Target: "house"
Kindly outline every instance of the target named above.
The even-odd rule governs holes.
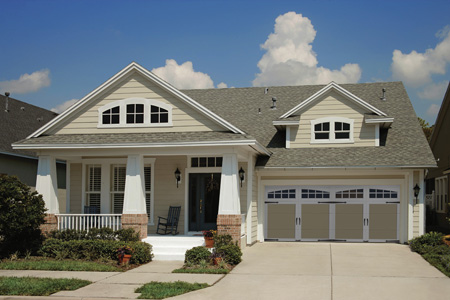
[[[87,220],[75,221],[86,207],[96,207],[100,212],[96,218],[102,222],[115,224],[120,217],[121,226],[139,228],[142,237],[155,233],[158,216],[166,216],[170,205],[181,206],[180,233],[187,235],[203,230],[216,228],[223,233],[229,233],[243,246],[266,240],[318,241],[325,240],[384,242],[389,241],[402,242],[424,233],[424,171],[436,165],[404,87],[401,82],[383,82],[359,84],[339,84],[332,82],[326,85],[188,90],[178,90],[138,64],[133,62],[56,118],[13,146],[16,150],[31,150],[40,153],[36,189],[43,194],[48,210],[48,226],[73,227],[77,223],[86,225]],[[67,161],[67,204],[70,214],[61,214],[55,189],[55,159]]]
[[[0,95],[0,128],[2,129],[0,135],[0,174],[15,175],[23,182],[34,189],[36,185],[36,181],[38,158],[35,152],[26,150],[12,149],[11,144],[26,137],[57,116],[57,114],[51,111],[11,98],[9,95]],[[65,162],[58,162],[57,166],[58,184],[58,198],[61,203],[61,207],[64,208],[65,196]]]
[[[427,183],[427,192],[430,196],[431,201],[430,206],[432,213],[428,214],[427,223],[434,228],[441,231],[446,231],[450,234],[450,223],[447,219],[449,211],[448,200],[450,165],[450,142],[449,138],[450,134],[450,84],[449,84],[442,103],[430,140],[430,145],[437,162],[437,168],[430,169],[426,177]]]

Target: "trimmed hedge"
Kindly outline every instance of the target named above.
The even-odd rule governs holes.
[[[131,259],[131,263],[138,264],[146,263],[152,260],[152,247],[150,244],[143,242],[130,242],[110,240],[70,240],[68,241],[50,238],[45,240],[40,250],[40,254],[47,257],[51,257],[59,259],[63,259],[67,258],[74,259],[81,259],[90,260],[107,259],[118,260],[117,249],[127,245],[131,247],[134,251]]]
[[[215,252],[223,257],[225,261],[226,262],[231,265],[235,265],[239,264],[242,260],[242,253],[241,249],[236,245],[233,244],[229,245],[221,246],[220,248],[216,248]]]
[[[138,232],[131,228],[126,229],[122,229],[115,231],[110,228],[105,227],[100,229],[96,228],[92,228],[88,231],[84,230],[77,230],[71,229],[59,231],[57,230],[51,232],[49,237],[53,238],[66,241],[75,240],[114,240],[130,242],[135,242],[140,241],[140,237]]]
[[[409,243],[411,250],[420,254],[426,254],[424,253],[434,252],[438,249],[435,248],[443,248],[447,247],[445,244],[445,247],[440,247],[438,246],[444,245],[443,238],[444,234],[436,232],[430,232],[423,235],[413,239],[409,241]]]
[[[201,260],[209,261],[211,253],[206,247],[202,246],[198,246],[193,248],[186,251],[185,256],[185,263],[199,264]]]

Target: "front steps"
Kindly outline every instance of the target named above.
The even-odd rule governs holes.
[[[170,235],[151,235],[141,241],[146,242],[152,245],[152,251],[154,255],[153,260],[167,260],[184,261],[186,251],[194,247],[200,246],[204,245],[204,240],[203,236],[182,236],[178,235],[174,236]]]

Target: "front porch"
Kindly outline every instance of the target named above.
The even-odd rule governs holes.
[[[91,228],[108,227],[114,230],[133,227],[140,232],[143,240],[154,237],[158,223],[158,216],[166,217],[170,206],[181,206],[178,229],[180,239],[198,234],[201,230],[218,229],[219,233],[232,235],[234,239],[243,246],[252,243],[252,238],[256,239],[256,222],[247,223],[256,205],[255,181],[253,177],[254,167],[254,158],[252,154],[233,153],[180,155],[157,155],[131,154],[126,156],[108,153],[109,154],[75,157],[67,153],[56,155],[40,155],[39,160],[37,190],[43,195],[48,209],[47,221],[44,230],[65,229],[87,230]],[[56,177],[53,171],[55,158],[67,160],[67,192],[66,199],[58,199],[53,188],[56,182]],[[94,207],[100,213],[84,213],[87,207]],[[208,179],[199,185],[197,178],[201,177]],[[173,240],[171,236],[160,236],[161,239]],[[180,177],[176,179],[175,170],[180,170]],[[243,176],[238,173],[240,169],[245,172]],[[65,212],[58,209],[65,208]]]

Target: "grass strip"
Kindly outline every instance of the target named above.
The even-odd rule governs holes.
[[[0,263],[0,269],[9,270],[40,270],[63,271],[86,271],[109,272],[119,272],[123,271],[121,268],[111,265],[95,262],[87,261],[65,260],[44,260],[28,260],[8,261],[4,261]]]
[[[176,269],[171,272],[174,273],[194,273],[199,274],[197,273],[206,274],[227,274],[231,271],[227,269],[217,269],[199,268],[195,268],[189,269],[179,268],[181,269]]]
[[[25,277],[0,277],[0,295],[10,295],[33,296],[47,296],[62,290],[75,290],[91,283],[91,281],[75,279],[57,279],[47,278]]]
[[[182,281],[170,282],[157,282],[153,281],[135,290],[136,293],[141,293],[141,295],[137,298],[142,299],[162,299],[178,295],[205,288],[209,286],[208,284],[204,283],[190,283]]]

